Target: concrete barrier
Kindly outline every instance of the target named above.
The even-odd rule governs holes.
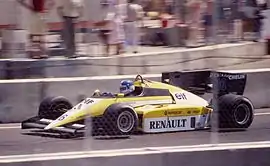
[[[67,97],[75,105],[84,96],[88,96],[92,94],[94,90],[99,89],[102,91],[118,92],[119,83],[123,79],[134,79],[136,75],[128,75],[126,76],[83,77],[75,78],[55,78],[39,79],[17,80],[0,80],[0,122],[4,123],[19,122],[37,114],[38,107],[41,100],[47,96],[52,96],[61,95]],[[270,107],[270,89],[268,88],[270,84],[270,69],[258,69],[256,70],[240,70],[228,71],[231,72],[236,72],[247,73],[247,82],[244,93],[246,97],[250,98],[256,108],[261,108]],[[151,75],[145,75],[145,78],[160,81],[161,79],[161,74],[155,74]]]
[[[144,53],[140,53],[136,55],[115,56],[109,57],[88,57],[76,59],[50,59],[42,61],[38,60],[0,60],[0,68],[4,68],[6,73],[2,79],[31,78],[56,77],[82,77],[108,75],[123,75],[140,73],[141,74],[148,74],[159,73],[167,71],[178,70],[210,69],[215,69],[221,66],[225,66],[253,61],[265,57],[265,43],[257,43],[248,43],[226,44],[188,49],[173,49],[170,51],[164,51]]]
[[[27,55],[28,37],[28,33],[26,30],[18,29],[11,29],[13,30],[7,29],[9,30],[3,30],[2,44],[1,51],[1,58],[27,58],[26,53]]]
[[[215,145],[217,146],[209,145],[202,146],[196,145],[200,148],[188,147],[166,147],[135,149],[124,149],[120,151],[108,151],[100,152],[96,151],[84,152],[71,152],[59,154],[39,154],[15,156],[0,156],[0,162],[6,166],[16,166],[25,165],[34,166],[38,165],[47,166],[56,166],[60,165],[71,166],[77,165],[104,166],[117,166],[121,165],[136,166],[136,165],[145,166],[153,165],[158,166],[174,166],[178,165],[193,166],[197,165],[204,166],[226,166],[230,165],[245,166],[258,166],[256,165],[265,166],[270,165],[270,157],[269,159],[270,148],[269,144],[251,143],[248,145],[236,145],[234,144],[228,145]]]
[[[119,83],[123,79],[134,79],[135,76],[127,76],[123,77],[86,77],[61,79],[57,78],[45,79],[39,79],[17,80],[0,80],[0,122],[5,123],[15,122],[19,122],[29,117],[36,115],[39,104],[42,99],[47,96],[61,95],[65,96],[74,104],[80,100],[81,96],[88,96],[92,94],[94,90],[98,88],[102,91],[107,91],[118,92]],[[155,74],[154,77],[150,76],[146,77],[155,80],[160,80],[160,75],[158,78]]]

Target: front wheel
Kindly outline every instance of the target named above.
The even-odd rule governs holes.
[[[38,114],[39,118],[51,119],[54,120],[56,119],[68,110],[71,109],[72,109],[73,106],[72,105],[66,98],[61,96],[56,96],[58,97],[48,97],[46,98],[40,103],[39,110]]]
[[[105,129],[109,135],[118,135],[122,136],[131,135],[137,129],[138,119],[137,114],[132,109],[128,108],[126,109],[122,109],[118,111],[113,112],[109,112],[106,116],[105,121],[106,119],[107,124]]]

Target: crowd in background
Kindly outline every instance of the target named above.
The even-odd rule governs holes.
[[[49,30],[46,24],[46,17],[52,8],[56,6],[58,14],[63,22],[62,31],[61,35],[63,40],[63,44],[65,48],[65,53],[66,57],[71,58],[75,57],[76,50],[75,35],[75,25],[78,19],[82,17],[84,8],[84,0],[56,0],[58,1],[52,0],[17,0],[20,4],[32,12],[30,20],[30,39],[32,46],[38,49],[39,51],[29,52],[31,58],[38,59],[44,58],[48,58],[47,54],[47,50],[45,44],[45,36]],[[36,39],[38,40],[33,40]]]
[[[212,43],[216,40],[218,35],[226,36],[229,42],[233,42],[243,40],[244,36],[244,32],[253,32],[255,35],[252,40],[257,41],[261,38],[260,32],[263,17],[260,12],[267,8],[267,2],[259,2],[256,0],[179,0],[181,1],[167,0],[154,1],[152,0],[101,0],[102,12],[102,20],[94,22],[94,27],[98,32],[100,40],[104,45],[104,52],[108,56],[112,47],[116,50],[114,54],[121,54],[127,51],[127,46],[131,46],[133,54],[138,52],[138,45],[142,45],[141,28],[146,18],[153,20],[160,20],[161,28],[168,28],[169,22],[173,22],[174,26],[179,25],[185,26],[187,30],[186,45],[188,42],[195,43],[199,43],[203,39],[203,43]],[[62,0],[57,5],[58,13],[64,23],[62,36],[66,50],[66,57],[72,57],[76,54],[75,31],[75,26],[76,20],[83,16],[84,4],[84,0]],[[52,5],[51,0],[29,0],[33,3],[29,5],[23,0],[17,0],[23,5],[33,12],[31,35],[31,41],[34,35],[39,37],[39,44],[41,52],[39,54],[35,54],[30,58],[42,58],[46,57],[42,44],[44,40],[42,37],[46,30],[44,22],[42,24],[43,15]],[[166,34],[158,32],[155,35],[162,36],[157,39],[162,40],[166,45]]]
[[[229,42],[231,42],[244,39],[244,32],[254,32],[255,35],[252,40],[256,41],[261,38],[260,33],[261,32],[262,20],[264,18],[261,13],[263,10],[267,8],[267,1],[247,0],[182,0],[183,3],[177,6],[174,2],[164,0],[165,7],[161,8],[159,12],[164,12],[173,16],[174,18],[177,14],[181,16],[177,17],[178,21],[186,25],[189,29],[189,40],[197,42],[199,36],[203,36],[203,37],[207,43],[215,38],[217,34],[222,34],[227,36]],[[144,9],[149,11],[153,10],[146,5]]]

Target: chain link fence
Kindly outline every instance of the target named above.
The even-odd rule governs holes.
[[[239,130],[249,127],[254,118],[253,107],[248,99],[242,96],[247,78],[245,74],[225,74],[221,76],[217,73],[200,73],[196,75],[191,73],[173,76],[176,82],[165,81],[169,78],[162,78],[164,85],[154,84],[150,81],[136,77],[136,83],[147,83],[144,87],[137,86],[134,91],[135,98],[120,94],[118,89],[121,77],[105,79],[105,77],[95,77],[90,79],[74,80],[65,81],[51,78],[54,81],[33,82],[26,80],[23,85],[12,88],[2,88],[1,102],[4,103],[3,110],[13,109],[13,103],[15,108],[29,110],[39,113],[35,117],[26,121],[24,127],[45,128],[49,123],[58,127],[50,128],[46,131],[57,133],[60,138],[83,138],[65,142],[46,139],[31,146],[41,151],[60,151],[64,149],[69,152],[74,148],[85,150],[99,150],[146,147],[153,146],[171,146],[209,144],[234,141],[243,141],[245,136],[250,137],[256,137],[256,128],[251,128],[250,134],[242,135]],[[160,1],[156,0],[146,1],[137,2],[144,8],[144,20],[140,35],[141,41],[141,51],[163,47],[175,47],[179,48],[200,47],[225,43],[232,43],[255,39],[257,32],[254,28],[255,17],[252,13],[257,8],[245,2],[201,0]],[[85,16],[77,21],[77,54],[81,56],[103,56],[103,46],[92,23],[101,19],[96,17],[99,11],[99,2],[87,1]],[[99,63],[95,64],[85,60],[75,63],[63,63],[46,64],[49,69],[58,66],[95,66],[105,66],[108,73],[111,66],[131,68],[148,67],[164,67],[176,65],[190,65],[189,62],[205,59],[202,57],[196,57],[192,59],[177,59],[172,62],[165,62],[145,65],[141,64],[127,64],[120,62],[114,65],[114,61],[105,64]],[[56,19],[55,6],[48,14],[47,21],[50,31],[47,36],[48,46],[51,50],[51,55],[59,56],[63,48],[61,19]],[[6,67],[9,72],[32,68],[37,69],[38,65],[31,66],[27,63],[22,67],[10,62]],[[174,84],[192,93],[179,91],[171,93],[165,88],[169,84]],[[29,148],[33,136],[22,135],[27,139],[17,147]],[[61,97],[55,98],[51,97],[42,101],[47,94],[57,94],[67,94],[72,100]],[[104,93],[97,91],[91,94],[96,86],[104,87]],[[222,133],[219,129],[227,129],[237,131],[234,133]],[[264,129],[268,120],[264,117],[263,122],[258,122]],[[176,100],[183,101],[183,105],[176,105]],[[202,101],[198,96],[206,97],[206,101]],[[198,104],[194,105],[188,104],[187,100]],[[259,59],[250,55],[249,59]],[[2,83],[7,87],[10,82]],[[13,85],[21,83],[15,80]],[[5,105],[8,100],[12,105]],[[85,94],[76,99],[80,93]],[[250,36],[244,32],[251,32]],[[116,138],[129,138],[127,139],[114,139]],[[93,9],[93,4],[98,9]],[[255,97],[249,91],[251,97]],[[241,56],[233,58],[244,58]],[[110,138],[105,140],[99,138]],[[70,141],[77,141],[75,144]],[[42,130],[41,135],[45,134]],[[33,110],[38,105],[37,109]]]

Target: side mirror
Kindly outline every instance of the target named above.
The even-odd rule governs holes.
[[[124,97],[124,94],[122,93],[118,93],[117,96],[119,98]]]

